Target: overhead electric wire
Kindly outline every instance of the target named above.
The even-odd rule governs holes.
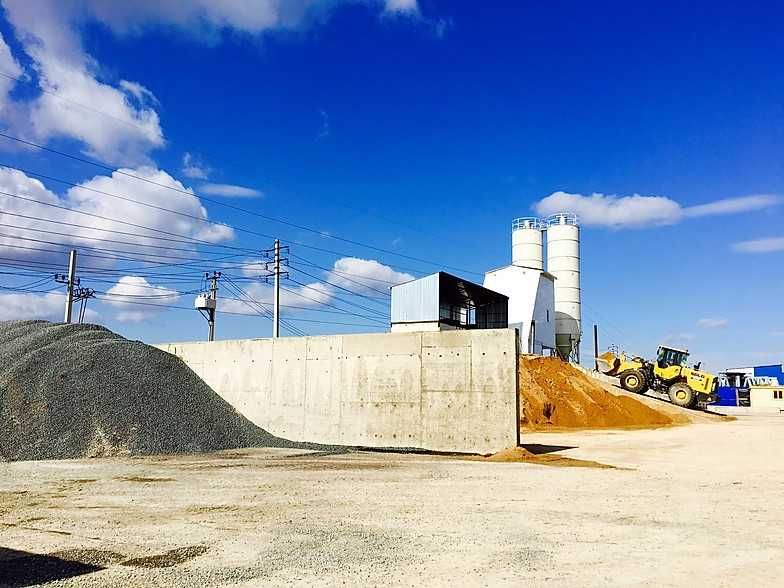
[[[24,196],[7,192],[0,191],[0,195],[3,195],[34,203],[67,211],[75,214],[79,214],[121,224],[176,237],[182,237],[191,239],[196,242],[212,245],[209,241],[198,239],[160,229],[137,224],[131,222],[83,211],[52,203],[44,202]],[[139,235],[142,236],[157,238],[153,235]]]
[[[373,321],[378,321],[378,326],[387,326],[387,324],[381,322],[381,319],[375,316],[370,316],[353,312],[349,310],[341,308],[335,305],[316,298],[310,297],[302,293],[281,286],[281,290],[314,302],[319,305],[322,305],[350,315]],[[324,292],[318,291],[322,294]]]
[[[94,108],[79,102],[75,101],[50,90],[43,88],[38,85],[37,87],[39,91],[89,111],[115,120],[126,125],[134,127],[146,133],[150,131],[139,125],[116,116]],[[8,79],[23,83],[34,84],[31,79],[19,76],[14,76],[5,72],[0,71],[0,76],[4,77]]]
[[[254,299],[240,287],[234,284],[230,277],[226,277],[227,286],[240,296],[241,301],[252,309],[254,309],[254,304],[256,311],[273,320],[275,317],[273,312],[266,308],[264,304]],[[305,335],[305,332],[290,324],[278,317],[279,323],[291,333],[297,335]]]
[[[306,276],[319,282],[345,292],[351,295],[366,299],[378,304],[387,305],[388,301],[386,303],[382,302],[377,298],[374,298],[344,287],[309,273],[293,265],[287,266]],[[366,309],[370,311],[377,312],[379,311],[375,309]]]
[[[196,197],[201,200],[208,202],[273,222],[315,234],[322,238],[328,238],[356,246],[418,262],[475,275],[483,275],[479,272],[452,266],[426,259],[401,253],[352,239],[324,233],[324,231],[261,213],[214,199],[158,182],[85,158],[44,146],[0,131],[0,137],[17,142],[64,157],[103,169],[112,173],[125,176],[157,186],[191,198]],[[76,184],[55,178],[48,178],[54,181],[70,184],[76,187],[87,188]],[[33,172],[28,172],[19,168],[15,168],[28,174],[46,178],[47,176]],[[239,230],[236,226],[231,228]]]
[[[94,227],[77,223],[71,223],[58,219],[52,219],[15,213],[0,209],[0,214],[22,218],[35,221],[67,226],[107,233],[111,233],[135,237],[140,237],[175,243],[191,244],[195,247],[205,247],[227,249],[246,252],[250,254],[258,254],[258,250],[205,241],[182,235],[183,239],[174,239],[157,235],[144,235],[136,233],[101,227]],[[76,213],[85,214],[99,218],[103,218],[93,214],[64,207],[57,207]],[[159,231],[159,229],[138,225],[142,230]],[[20,198],[29,199],[16,195],[0,191],[0,194]],[[110,222],[124,222],[116,219],[104,218]],[[30,227],[23,227],[27,230],[43,230]],[[42,202],[33,200],[34,203],[47,204]],[[86,239],[87,236],[80,236]]]
[[[333,295],[332,298],[346,304],[374,314],[381,318],[386,318],[386,314],[376,309],[370,308],[342,298]],[[290,281],[301,287],[318,293],[324,296],[324,291],[313,287],[313,286],[300,282],[292,278],[289,278]],[[319,302],[316,298],[312,300]]]
[[[49,282],[53,280],[51,275],[33,281],[27,284],[16,286],[12,288],[19,291],[29,291],[36,288],[40,287],[44,284]],[[11,287],[1,286],[4,289],[12,289]]]
[[[181,263],[166,263],[143,259],[123,256],[109,255],[104,255],[80,252],[81,257],[101,259],[107,259],[117,261],[126,261],[134,263],[142,263],[151,264],[153,268],[159,267],[178,266],[187,266],[197,264],[203,265],[215,260],[206,260],[194,259],[190,261]],[[49,253],[65,254],[76,247],[69,245],[56,245],[68,248],[63,250],[58,250],[46,248],[31,247],[20,245],[16,245],[5,243],[0,243],[0,250],[4,247]],[[31,239],[20,237],[0,235],[0,239],[10,239],[17,238],[21,240],[27,240],[36,241],[35,239]],[[133,272],[135,268],[125,268],[125,271]],[[99,272],[102,268],[93,268],[92,269]],[[83,247],[89,251],[93,250],[93,248]]]
[[[356,274],[352,274],[345,272],[338,271],[333,268],[332,269],[317,265],[297,255],[290,254],[291,256],[303,261],[307,264],[316,268],[341,275],[341,276],[352,275],[356,276]],[[344,276],[344,280],[354,283],[370,290],[381,294],[386,297],[390,297],[390,292],[379,290],[369,285]],[[293,266],[289,261],[289,266],[297,268]]]
[[[72,244],[40,239],[18,235],[9,235],[0,233],[0,239],[8,238],[9,239],[18,239],[38,243],[53,245],[70,249],[86,249],[90,251],[94,251],[144,256],[144,258],[120,257],[116,259],[131,261],[153,261],[145,259],[147,257],[158,257],[166,259],[187,260],[193,260],[195,256],[187,256],[149,253],[97,247],[86,245]]]
[[[138,301],[129,301],[122,301],[123,304],[130,304],[164,308],[192,311],[197,309],[187,306],[181,306],[164,304],[150,303]],[[339,322],[292,318],[288,320],[302,322],[324,324],[348,326],[378,327],[376,325],[352,323],[347,323]],[[219,313],[226,315],[233,315],[247,317],[269,318],[259,313],[242,313],[224,310]],[[100,295],[95,298],[101,300],[107,300],[112,296]]]
[[[75,240],[91,241],[111,243],[139,247],[159,249],[194,253],[199,252],[193,248],[173,247],[161,245],[140,243],[136,242],[102,238],[50,230],[27,226],[4,223],[0,226],[18,230],[62,236],[71,238]],[[0,209],[0,215],[22,216],[10,213]],[[92,229],[100,232],[103,229]],[[157,237],[150,237],[154,239],[160,239]],[[213,254],[218,252],[209,252]]]

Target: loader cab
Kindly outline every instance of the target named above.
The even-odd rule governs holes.
[[[673,366],[686,367],[689,355],[689,351],[662,346],[660,346],[657,355],[657,366],[662,369]]]

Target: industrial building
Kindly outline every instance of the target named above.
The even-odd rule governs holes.
[[[547,355],[555,355],[579,363],[579,346],[581,335],[580,233],[577,216],[561,212],[546,219],[529,217],[516,219],[512,225],[512,259],[509,265],[486,272],[483,286],[442,272],[391,287],[391,332],[432,331],[458,329],[516,328],[519,334],[520,352]]]
[[[508,328],[508,296],[444,272],[443,271],[391,287],[391,332],[437,331],[461,329],[481,329]]]
[[[549,354],[555,351],[562,357],[579,363],[579,345],[581,334],[580,245],[580,233],[578,219],[574,214],[560,213],[544,219],[529,217],[516,219],[512,225],[512,265],[486,272],[484,286],[509,296],[509,326],[519,329],[522,352]],[[547,262],[545,267],[545,251]]]
[[[757,409],[765,409],[784,410],[784,364],[739,367],[727,369],[720,375],[718,392],[719,400],[716,406],[745,406]]]

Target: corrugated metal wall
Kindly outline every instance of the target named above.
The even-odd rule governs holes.
[[[395,286],[391,290],[391,323],[417,322],[439,321],[439,273],[416,280]]]

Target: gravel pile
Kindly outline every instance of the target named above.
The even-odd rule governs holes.
[[[248,421],[223,400],[178,358],[137,341],[130,341],[100,326],[55,324],[43,321],[0,321],[0,460],[24,460],[203,452],[250,446],[292,446],[296,444],[275,437]]]

